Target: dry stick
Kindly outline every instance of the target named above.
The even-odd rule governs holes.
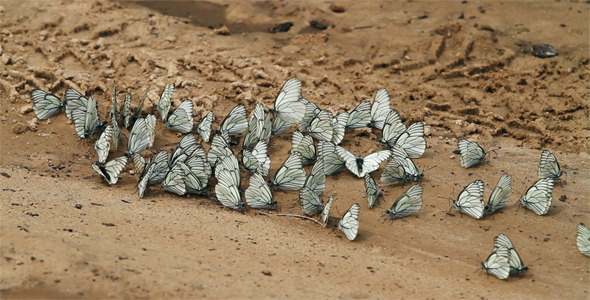
[[[302,219],[306,219],[314,222],[325,228],[324,225],[317,220],[306,216],[301,215],[289,214],[278,214],[274,215],[262,212],[258,212],[256,213],[268,216],[279,216],[294,217]]]

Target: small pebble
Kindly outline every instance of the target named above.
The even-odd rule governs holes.
[[[277,24],[271,28],[269,30],[270,33],[283,32],[288,32],[293,25],[293,23],[291,22],[284,22],[286,23]]]
[[[558,55],[558,53],[556,49],[552,46],[548,44],[535,44],[537,45],[532,45],[532,54],[537,57],[542,58],[547,58],[552,57]]]
[[[272,272],[268,270],[264,270],[263,272],[262,270],[262,274],[266,276],[272,276]]]

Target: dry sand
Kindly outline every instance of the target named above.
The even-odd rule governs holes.
[[[577,251],[575,240],[577,222],[590,223],[589,180],[589,4],[566,2],[396,2],[342,1],[335,3],[346,11],[333,13],[330,2],[301,1],[140,3],[96,1],[10,1],[0,1],[1,183],[1,259],[0,290],[2,298],[460,298],[588,298],[590,260]],[[428,146],[425,156],[415,162],[425,172],[423,208],[418,215],[401,220],[383,222],[381,208],[367,209],[363,181],[346,171],[328,178],[324,199],[336,194],[332,215],[339,218],[354,201],[362,205],[358,240],[350,242],[335,227],[333,218],[327,230],[308,220],[231,211],[206,198],[172,196],[155,186],[140,200],[133,175],[126,170],[118,184],[109,188],[89,165],[96,160],[92,141],[80,140],[63,114],[39,123],[28,109],[31,89],[40,88],[61,95],[70,87],[97,96],[102,116],[109,110],[112,81],[118,82],[120,103],[127,91],[133,93],[134,107],[149,84],[152,88],[143,113],[154,112],[158,96],[166,83],[176,83],[173,105],[187,98],[194,99],[196,120],[213,108],[218,122],[235,104],[244,103],[250,111],[258,101],[270,106],[283,82],[292,76],[302,80],[304,97],[334,111],[351,108],[383,87],[389,89],[393,105],[408,123],[423,119],[427,126]],[[509,206],[493,216],[480,220],[448,213],[451,200],[463,186],[476,179],[484,179],[486,200],[503,171],[513,175],[513,193]],[[545,217],[517,207],[518,197],[536,180],[538,159],[543,148],[554,152],[565,171],[565,183],[555,186],[553,205]],[[482,272],[480,262],[493,250],[493,237],[502,232],[510,237],[530,270],[523,276],[501,281]],[[463,136],[476,141],[491,152],[487,163],[472,169],[460,168],[454,138]],[[381,133],[366,129],[348,133],[343,146],[362,155],[381,149],[375,139]],[[290,133],[271,139],[272,175],[289,153]],[[172,149],[181,138],[159,125],[154,150]],[[282,213],[300,213],[296,192],[276,192]],[[560,53],[555,58],[541,59],[531,55],[530,44],[551,43]],[[387,208],[409,186],[381,185],[385,200],[380,205]],[[288,32],[271,34],[266,29],[287,20],[295,24]],[[310,27],[311,20],[328,27],[324,31]],[[214,33],[225,24],[231,35]],[[122,155],[123,146],[110,157]]]

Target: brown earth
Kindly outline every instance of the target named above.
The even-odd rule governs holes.
[[[580,222],[590,223],[589,181],[589,4],[568,2],[409,2],[341,1],[198,2],[14,1],[0,1],[1,183],[1,259],[0,290],[2,298],[452,298],[589,298],[590,262],[575,247],[576,224]],[[116,80],[121,102],[125,92],[132,92],[134,107],[149,84],[152,88],[143,113],[153,112],[165,83],[176,83],[173,105],[193,98],[197,120],[213,108],[218,122],[235,104],[244,103],[250,112],[258,101],[270,107],[281,85],[291,76],[303,80],[303,96],[332,111],[351,109],[383,87],[389,89],[393,104],[407,123],[422,120],[427,124],[428,146],[425,156],[415,162],[425,172],[423,208],[417,216],[383,223],[381,208],[367,209],[363,181],[346,171],[328,178],[324,199],[336,194],[332,216],[339,217],[355,201],[362,205],[358,240],[350,242],[330,223],[328,230],[306,220],[231,211],[206,198],[172,196],[155,186],[140,200],[130,165],[118,184],[108,188],[89,166],[96,158],[92,141],[80,140],[63,114],[48,121],[38,121],[28,109],[31,89],[40,88],[61,95],[70,87],[97,96],[103,117],[109,109],[112,84]],[[475,178],[485,180],[487,198],[503,171],[513,175],[513,193],[509,207],[483,221],[449,213],[450,199]],[[541,148],[554,152],[565,171],[565,183],[555,186],[553,206],[545,217],[517,207],[517,199],[535,180]],[[501,232],[509,235],[530,270],[522,277],[511,277],[506,283],[484,274],[479,263],[493,250],[493,238]],[[457,136],[475,140],[491,152],[489,162],[472,169],[462,169],[454,153]],[[359,130],[347,134],[343,147],[363,155],[381,149],[376,141],[379,131]],[[289,153],[290,133],[271,139],[272,175]],[[172,149],[181,138],[158,124],[156,143],[152,150]],[[300,214],[296,192],[276,192],[282,213]],[[531,55],[530,45],[549,42],[560,54],[544,60]],[[410,186],[381,185],[387,207]],[[270,34],[267,29],[285,21],[295,24],[288,32]],[[224,24],[231,35],[215,34]],[[124,146],[110,157],[122,155]]]

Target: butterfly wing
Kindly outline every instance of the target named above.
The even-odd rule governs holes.
[[[72,114],[74,110],[80,109],[85,111],[87,106],[88,100],[86,97],[76,90],[71,88],[66,90],[65,97],[65,107],[66,115],[68,119],[73,119]]]
[[[486,206],[486,210],[488,214],[491,214],[507,205],[509,198],[511,194],[511,176],[505,173],[501,177],[498,182],[491,195]]]
[[[370,123],[371,119],[371,103],[368,101],[363,101],[352,111],[349,114],[346,129],[354,129],[358,128],[365,127]]]
[[[489,274],[493,275],[498,278],[504,280],[508,278],[510,270],[509,259],[509,250],[503,247],[496,250],[489,255],[485,262],[482,263],[484,270]]]
[[[538,172],[539,179],[548,177],[552,177],[556,179],[559,178],[562,174],[559,164],[556,159],[554,155],[550,152],[544,149],[541,154]]]
[[[323,209],[321,215],[321,219],[324,226],[325,227],[327,227],[328,222],[329,218],[329,215],[334,198],[331,196],[329,200]]]
[[[371,173],[372,172],[378,169],[381,163],[386,160],[390,157],[392,152],[389,150],[383,150],[371,154],[367,156],[363,159],[363,173]],[[364,174],[360,175],[364,176]]]
[[[362,171],[364,170],[359,170],[359,166],[357,163],[357,157],[353,154],[347,150],[339,146],[336,146],[336,149],[337,153],[344,162],[346,166],[352,173],[358,177],[364,176],[364,172],[362,176],[361,175]]]
[[[192,100],[184,100],[179,106],[168,118],[166,122],[166,127],[171,130],[186,134],[192,131],[194,125],[193,116],[193,105]]]
[[[322,110],[313,118],[311,122],[309,127],[309,131],[310,135],[318,140],[323,141],[331,141],[334,133],[332,123],[332,113],[328,110]]]
[[[368,172],[366,175],[365,173],[365,184],[366,192],[368,200],[368,208],[372,208],[377,200],[380,194],[380,192],[379,188],[377,184],[373,178]]]
[[[306,178],[306,173],[302,165],[301,155],[297,152],[293,152],[285,161],[281,167],[276,171],[274,179],[270,183],[273,188],[280,190],[298,190],[302,188],[305,182]]]
[[[104,164],[105,163],[110,150],[112,136],[113,132],[113,128],[112,125],[108,125],[95,143],[94,148],[96,151],[98,155],[98,162],[102,164]]]
[[[211,131],[212,123],[214,119],[214,114],[212,109],[199,123],[197,127],[198,132],[205,142],[209,142],[209,140],[211,135]]]
[[[145,120],[144,118],[139,118],[134,124],[129,136],[127,144],[127,150],[125,153],[126,156],[131,157],[134,153],[139,153],[147,148],[150,142],[151,135]]]
[[[456,209],[462,213],[464,213],[476,219],[480,219],[483,215],[484,209],[483,195],[484,185],[482,180],[477,180],[467,185],[459,195],[457,200],[452,202]]]
[[[173,193],[178,195],[182,195],[186,194],[185,177],[185,173],[181,165],[185,163],[180,162],[174,166],[165,176],[162,182],[162,185],[165,190]]]
[[[356,203],[352,205],[339,222],[338,227],[344,233],[348,239],[352,241],[352,240],[356,239],[358,233],[359,227],[359,221],[358,219],[360,211],[360,204]]]
[[[334,174],[340,170],[345,164],[344,160],[339,156],[336,150],[336,146],[329,142],[320,141],[318,144],[318,156],[322,158],[324,162],[324,170],[326,175],[330,175]]]
[[[250,177],[249,186],[245,192],[245,196],[247,204],[251,207],[259,209],[275,209],[277,203],[274,199],[274,197],[268,185],[260,174],[255,173]]]
[[[168,84],[170,85],[166,85],[160,97],[159,101],[157,105],[157,110],[163,122],[166,122],[171,105],[171,99],[174,92],[175,86],[174,84]]]
[[[403,123],[401,118],[399,114],[395,109],[391,109],[387,115],[383,125],[381,143],[390,146],[390,147],[394,145],[398,138],[402,133],[406,131],[406,127]]]
[[[382,130],[384,126],[386,117],[391,109],[391,104],[389,95],[386,89],[382,87],[376,94],[370,111],[371,115],[371,125],[375,128]]]
[[[458,146],[461,154],[460,155],[461,167],[468,168],[474,166],[482,162],[485,158],[486,154],[484,150],[476,142],[472,142],[465,139],[458,139]]]
[[[44,120],[49,118],[60,111],[64,106],[64,102],[60,98],[53,94],[51,94],[39,89],[34,89],[31,93],[31,97],[33,104],[34,111],[38,119]]]
[[[300,101],[301,91],[301,82],[295,78],[291,78],[284,84],[274,102],[274,112],[276,117],[280,118],[290,125],[301,121],[306,113],[306,106],[304,102]]]
[[[421,208],[423,203],[422,198],[423,188],[419,185],[413,185],[395,201],[389,210],[386,210],[386,217],[390,219],[395,219],[405,217],[409,215],[419,211]]]
[[[292,138],[292,152],[296,152],[300,154],[303,160],[302,161],[303,164],[306,165],[314,162],[316,158],[316,153],[314,144],[311,136],[304,136],[301,132],[295,131]]]
[[[242,104],[238,104],[231,110],[222,123],[220,127],[220,132],[226,132],[230,136],[238,135],[244,132],[248,127],[248,120],[245,106]]]
[[[326,176],[325,175],[323,159],[319,158],[315,163],[303,186],[317,194],[322,193],[325,189]]]
[[[522,205],[526,208],[531,210],[539,215],[543,215],[547,213],[551,205],[552,199],[552,195],[554,184],[554,178],[550,177],[540,179],[532,186],[527,190],[520,200]]]
[[[587,227],[582,223],[581,222],[578,226],[578,232],[576,237],[577,245],[578,248],[580,252],[581,253],[585,255],[590,257],[590,229]]]
[[[125,167],[127,163],[127,157],[123,156],[124,157],[119,157],[112,160],[105,164],[100,164],[94,163],[92,166],[95,171],[100,174],[103,178],[109,185],[113,185],[117,183],[119,176],[121,172]]]
[[[424,135],[424,122],[417,122],[410,125],[404,132],[400,134],[395,143],[395,145],[399,145],[406,152],[410,158],[418,158],[422,157],[425,151],[426,147],[426,141]]]
[[[307,132],[312,121],[317,114],[321,111],[320,109],[316,104],[301,97],[299,100],[305,104],[305,113],[302,119],[302,120],[297,123],[298,130],[302,132]]]
[[[344,138],[345,134],[346,126],[348,120],[349,114],[346,112],[342,112],[338,114],[332,119],[333,135],[331,141],[333,143],[336,145],[340,144]]]

